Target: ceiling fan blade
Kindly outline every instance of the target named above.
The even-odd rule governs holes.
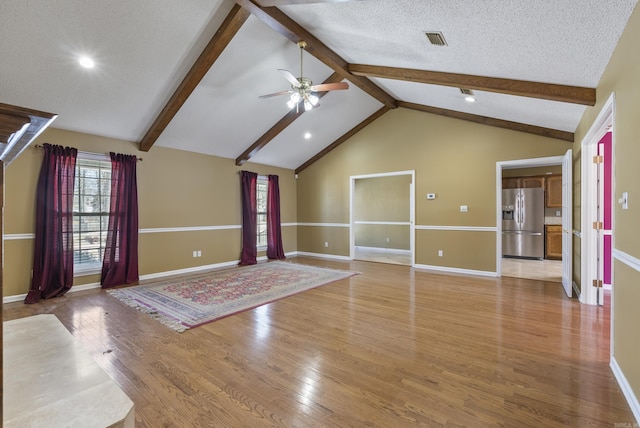
[[[262,99],[276,96],[288,94],[293,93],[293,91],[281,91],[279,92],[273,93],[259,96],[260,99]]]
[[[278,69],[279,72],[296,88],[300,86],[300,82],[298,80],[292,73],[287,70],[283,69]]]
[[[311,86],[311,91],[317,92],[321,92],[335,90],[345,90],[349,88],[349,84],[346,82],[340,82],[336,83],[332,83],[322,84]]]

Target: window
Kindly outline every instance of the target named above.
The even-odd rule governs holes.
[[[256,244],[258,248],[267,246],[267,196],[268,182],[267,177],[263,177],[259,176],[256,185],[256,195],[257,219],[256,230],[257,235]]]
[[[103,259],[108,225],[111,181],[111,163],[103,156],[96,156],[96,158],[82,158],[80,154],[76,162],[76,175],[74,189],[73,214],[74,249],[74,267],[77,272],[100,271]]]

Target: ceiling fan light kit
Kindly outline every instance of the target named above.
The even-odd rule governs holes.
[[[287,102],[287,106],[291,109],[296,108],[302,103],[305,111],[309,111],[314,108],[319,106],[319,97],[314,93],[319,92],[325,92],[333,90],[343,90],[348,89],[349,85],[345,82],[329,83],[317,85],[313,85],[312,80],[303,76],[303,51],[307,44],[305,41],[299,41],[297,44],[300,50],[300,77],[295,77],[290,71],[283,69],[278,69],[285,79],[291,83],[291,90],[278,92],[261,96],[258,98],[267,98],[280,95],[291,94]]]

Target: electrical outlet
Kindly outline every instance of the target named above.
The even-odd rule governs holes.
[[[194,249],[193,253],[192,253],[194,258],[197,257],[197,251],[195,250]]]
[[[439,257],[443,257],[443,250],[438,250],[438,255]]]
[[[390,242],[390,238],[388,236],[386,239],[387,244],[388,243]]]
[[[325,241],[324,243],[324,247],[327,248],[329,245],[329,243]]]
[[[467,211],[468,213],[468,206],[466,205],[460,205],[460,212],[466,213]]]
[[[197,257],[201,257],[202,256],[202,252],[203,251],[199,250],[197,252]]]

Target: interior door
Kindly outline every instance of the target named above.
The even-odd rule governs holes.
[[[572,185],[573,181],[572,176],[572,151],[570,148],[564,155],[562,163],[562,281],[563,287],[568,297],[572,297],[572,293],[573,289],[572,284],[572,212]]]

